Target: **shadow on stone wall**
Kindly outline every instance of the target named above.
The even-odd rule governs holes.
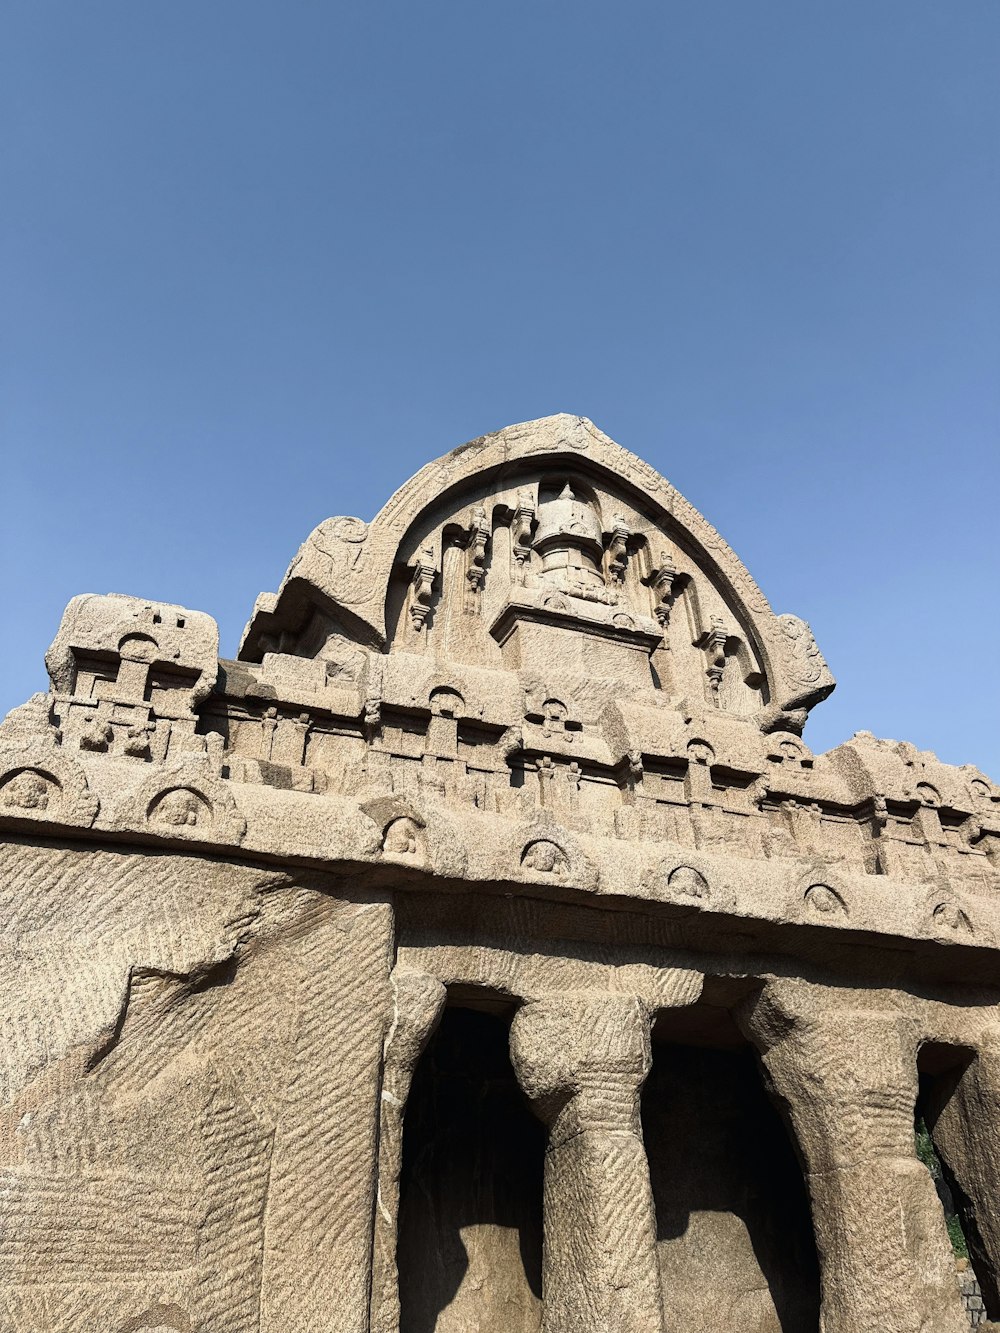
[[[515,1079],[508,1052],[509,1021],[494,1014],[449,1007],[418,1065],[405,1114],[398,1250],[401,1311],[400,1333],[457,1333],[474,1327],[482,1333],[538,1333],[541,1317],[542,1202],[545,1129],[528,1108]]]
[[[710,1327],[720,1333],[809,1333],[819,1327],[819,1273],[806,1188],[784,1125],[768,1099],[750,1049],[717,1050],[655,1041],[652,1071],[644,1091],[642,1115],[657,1213],[658,1244],[667,1328]]]

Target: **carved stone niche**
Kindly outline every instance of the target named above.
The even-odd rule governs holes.
[[[162,837],[239,846],[246,834],[246,821],[238,810],[228,785],[210,774],[202,764],[192,761],[155,772],[141,784],[127,803],[122,816],[122,823],[136,823],[144,830]]]
[[[690,863],[672,858],[665,858],[644,877],[643,890],[645,895],[689,910],[702,910],[718,907],[718,893],[713,891],[706,873]]]
[[[570,867],[568,857],[561,847],[553,839],[543,837],[532,840],[524,849],[521,856],[521,865],[524,870],[534,874],[551,876],[561,881],[568,877]]]
[[[422,829],[415,819],[402,814],[389,822],[384,831],[382,845],[383,855],[388,859],[404,861],[412,861],[416,864],[422,864],[424,860]]]
[[[515,836],[510,851],[514,854],[506,864],[515,864],[517,878],[557,884],[567,883],[586,890],[596,890],[600,881],[599,870],[584,850],[579,840],[569,831],[553,822],[545,820],[536,820],[521,828]]]
[[[970,914],[956,894],[951,890],[931,895],[928,900],[930,933],[941,941],[968,942],[976,933]]]
[[[91,791],[82,767],[52,746],[39,742],[4,747],[0,752],[0,818],[50,822],[91,827],[99,810],[99,801]]]

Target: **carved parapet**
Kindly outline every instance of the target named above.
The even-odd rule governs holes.
[[[212,691],[218,672],[218,632],[214,620],[206,614],[175,605],[114,594],[104,596],[85,594],[70,600],[56,636],[45,657],[64,734],[79,734],[82,748],[107,749],[115,736],[159,716],[180,721],[191,717]]]
[[[712,526],[655,469],[609,439],[585,418],[562,415],[512,426],[468,444],[424,467],[390,499],[370,525],[351,518],[332,518],[319,525],[296,555],[278,593],[260,599],[241,646],[240,657],[256,661],[268,649],[293,652],[314,633],[316,622],[349,624],[360,642],[382,646],[386,635],[386,592],[402,557],[414,578],[408,621],[419,629],[426,621],[434,575],[419,567],[437,564],[420,553],[429,533],[408,544],[426,515],[454,499],[456,527],[469,529],[469,501],[483,505],[481,481],[507,472],[517,479],[496,500],[511,516],[509,579],[519,587],[535,576],[533,551],[543,529],[540,478],[555,471],[572,483],[581,471],[607,488],[614,552],[609,560],[610,587],[585,587],[567,571],[547,571],[575,597],[593,596],[616,605],[627,595],[631,569],[622,564],[634,539],[658,551],[675,550],[678,566],[674,571],[662,560],[639,604],[631,608],[642,617],[654,611],[662,632],[679,577],[692,587],[708,571],[713,589],[705,614],[718,606],[755,659],[751,670],[767,681],[767,703],[756,721],[766,730],[777,727],[800,730],[808,709],[831,692],[834,682],[806,623],[793,616],[775,616],[754,580]],[[474,571],[464,588],[481,582]],[[693,566],[683,552],[693,552]]]

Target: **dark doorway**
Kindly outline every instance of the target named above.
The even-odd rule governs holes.
[[[1000,1313],[1000,1291],[979,1232],[975,1209],[954,1169],[958,1162],[968,1155],[967,1137],[978,1132],[962,1109],[962,1084],[966,1077],[975,1078],[974,1053],[968,1049],[943,1043],[927,1042],[918,1051],[918,1094],[915,1109],[915,1134],[917,1155],[931,1174],[942,1209],[963,1292],[970,1297],[982,1300],[987,1316],[995,1321]]]
[[[508,1052],[509,1017],[493,1012],[448,1007],[416,1070],[404,1119],[398,1250],[402,1333],[537,1333],[541,1323],[542,1202],[545,1132],[527,1106],[515,1078]]]
[[[820,1278],[807,1192],[787,1131],[765,1090],[754,1054],[724,1014],[712,1032],[721,1045],[714,1047],[673,1040],[654,1039],[653,1067],[643,1095],[642,1117],[657,1216],[657,1233],[666,1326],[670,1328],[711,1328],[718,1333],[815,1333],[819,1326]]]

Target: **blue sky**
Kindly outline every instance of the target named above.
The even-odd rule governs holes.
[[[647,3],[355,3],[237,0],[7,0],[0,78],[3,122],[2,581],[1,713],[46,684],[42,656],[73,593],[114,589],[209,611],[231,656],[257,591],[274,587],[312,525],[332,513],[373,514],[392,490],[428,459],[493,428],[557,411],[579,412],[658,467],[725,534],[777,608],[808,618],[840,684],[805,732],[818,751],[864,727],[1000,773],[998,487],[1000,480],[1000,10],[997,0],[694,0]]]

